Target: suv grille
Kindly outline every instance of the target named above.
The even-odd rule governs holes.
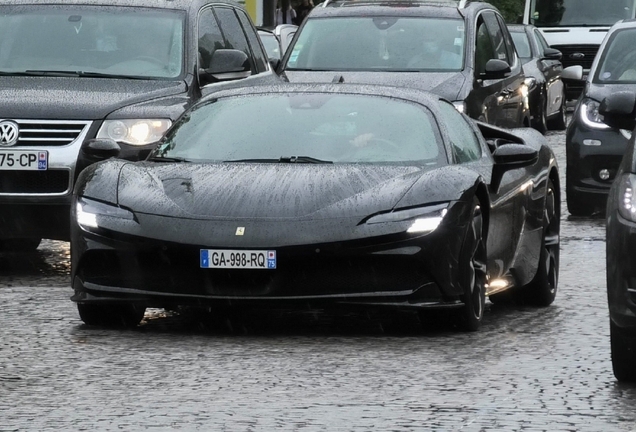
[[[561,61],[564,68],[575,65],[580,65],[585,69],[589,70],[591,67],[600,45],[554,45],[551,47],[557,49],[562,52],[562,57]],[[581,53],[584,57],[579,58]]]
[[[40,120],[13,120],[20,126],[19,137],[16,146],[64,146],[73,142],[91,122],[83,121]]]
[[[52,170],[43,171],[0,171],[0,193],[36,194],[43,193],[62,193],[68,190],[70,186],[70,171],[66,170]]]

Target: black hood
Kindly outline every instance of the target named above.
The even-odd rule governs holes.
[[[0,118],[19,119],[44,119],[89,120],[103,119],[110,113],[124,106],[162,97],[185,93],[186,87],[184,81],[113,79],[78,77],[0,77]]]
[[[303,218],[320,219],[357,216],[363,218],[373,213],[392,209],[413,184],[421,177],[423,170],[417,167],[393,166],[283,164],[189,164],[131,163],[122,167],[118,189],[118,203],[136,212],[175,217],[203,219],[268,219]]]
[[[291,82],[324,83],[338,82],[341,78],[343,83],[389,85],[399,87],[414,88],[431,92],[451,101],[457,100],[466,78],[462,72],[391,72],[361,71],[313,72],[286,70],[283,75]]]

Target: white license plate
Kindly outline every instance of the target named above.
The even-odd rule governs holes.
[[[276,251],[270,250],[230,250],[202,249],[200,252],[200,268],[218,268],[241,269],[276,269],[277,262],[276,257]]]
[[[14,151],[0,150],[0,170],[38,170],[42,171],[48,169],[48,151]]]

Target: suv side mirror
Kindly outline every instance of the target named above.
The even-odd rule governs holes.
[[[215,79],[219,81],[233,80],[238,79],[245,78],[251,75],[251,69],[248,57],[243,51],[232,49],[217,49],[212,56],[208,68],[203,71],[210,75]]]
[[[546,48],[544,51],[543,59],[550,60],[561,60],[562,56],[562,52],[558,50],[553,48]]]
[[[511,71],[510,65],[505,61],[497,59],[489,59],[485,66],[485,72],[481,74],[480,78],[485,80],[500,79],[505,78]]]
[[[564,69],[561,73],[561,81],[570,81],[579,82],[583,80],[583,67],[579,65],[573,65],[575,66],[570,66]]]
[[[81,150],[82,154],[89,159],[94,162],[107,159],[113,157],[117,157],[121,151],[121,148],[118,143],[110,139],[91,139],[85,141],[82,145]]]
[[[599,112],[603,117],[603,122],[614,128],[621,129],[633,130],[636,125],[636,93],[629,91],[618,91],[604,98],[599,107]]]

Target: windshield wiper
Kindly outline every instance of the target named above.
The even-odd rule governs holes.
[[[146,160],[150,161],[161,162],[166,162],[170,163],[171,162],[191,162],[191,161],[185,158],[179,157],[171,157],[155,156],[151,156]]]
[[[332,161],[324,160],[319,159],[307,156],[291,156],[287,157],[285,156],[281,156],[278,161],[282,163],[303,163],[326,164],[332,164]]]
[[[256,158],[251,159],[247,159],[224,160],[223,162],[226,163],[234,162],[241,163],[278,163],[279,161],[278,159]]]
[[[86,77],[109,78],[132,79],[146,80],[151,78],[141,76],[120,74],[111,74],[98,72],[84,71],[60,70],[27,70],[25,71],[19,71],[13,72],[1,71],[0,75],[7,76],[60,76],[64,77],[68,76],[73,77]]]

